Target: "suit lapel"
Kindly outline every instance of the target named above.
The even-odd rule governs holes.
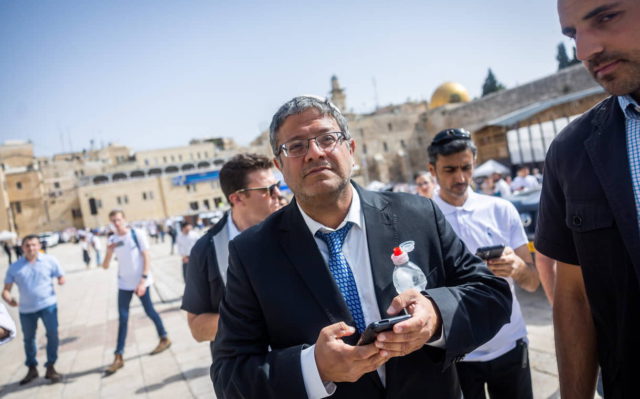
[[[609,107],[603,107],[601,111],[594,119],[595,130],[585,142],[585,147],[604,192],[624,242],[635,268],[637,276],[640,280],[640,233],[638,229],[638,222],[627,151],[626,136],[626,128],[624,115],[618,104],[616,97],[611,97]]]
[[[280,227],[283,235],[282,247],[291,264],[300,275],[312,294],[323,309],[331,324],[343,321],[352,326],[355,324],[338,288],[333,279],[330,272],[321,255],[315,241],[296,204],[294,199],[286,210]]]
[[[374,287],[380,313],[383,318],[388,316],[386,311],[392,300],[397,294],[392,280],[393,264],[390,259],[393,247],[399,243],[399,237],[397,229],[397,217],[391,213],[389,203],[379,194],[364,190],[357,186],[356,187],[360,196],[365,220],[368,249],[374,283]]]

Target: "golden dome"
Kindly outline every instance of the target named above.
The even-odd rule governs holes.
[[[464,102],[470,102],[470,97],[466,89],[458,83],[452,82],[446,82],[439,86],[432,95],[429,105],[430,109],[436,108],[448,104]]]

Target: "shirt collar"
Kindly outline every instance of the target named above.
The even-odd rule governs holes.
[[[241,233],[240,231],[235,224],[232,217],[232,211],[229,211],[227,227],[228,229],[229,240],[231,240],[237,236]]]
[[[352,201],[348,212],[345,218],[336,229],[329,228],[314,220],[304,212],[304,211],[296,201],[296,204],[301,213],[306,225],[314,237],[316,232],[320,230],[323,232],[333,232],[343,227],[347,222],[351,222],[362,230],[362,220],[361,205],[359,195],[356,189],[352,185]]]
[[[455,206],[448,203],[442,199],[439,192],[434,195],[434,199],[436,203],[440,208],[444,215],[448,215],[454,213],[459,210],[463,210],[467,212],[471,212],[477,207],[479,199],[481,199],[480,194],[475,193],[469,186],[467,193],[467,198],[465,202],[462,206]]]
[[[624,96],[619,96],[617,97],[619,104],[625,115],[626,119],[640,119],[640,106],[629,94]]]

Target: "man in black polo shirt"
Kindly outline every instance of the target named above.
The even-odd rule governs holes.
[[[640,68],[640,0],[558,0],[558,8],[563,33],[575,40],[578,57],[598,82],[612,95],[572,123],[555,139],[547,154],[536,241],[536,248],[542,253],[558,261],[554,303],[554,322],[561,391],[562,398],[593,398],[598,362],[601,366],[605,398],[636,397],[640,354],[637,338],[640,327],[640,234],[639,230],[640,194]]]
[[[187,266],[185,289],[181,309],[187,311],[189,327],[193,336],[198,342],[213,341],[217,332],[219,303],[224,292],[228,262],[228,242],[244,230],[260,222],[280,207],[279,200],[279,185],[272,172],[273,165],[270,159],[264,156],[255,154],[238,154],[225,163],[220,171],[220,182],[221,188],[231,206],[231,210],[196,243],[191,252]]]

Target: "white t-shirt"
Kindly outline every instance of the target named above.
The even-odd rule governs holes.
[[[531,188],[537,188],[539,185],[538,181],[533,175],[528,175],[524,177],[516,176],[512,182],[511,187],[513,191],[533,189]]]
[[[502,244],[515,249],[527,243],[527,237],[516,209],[509,201],[497,197],[478,194],[469,189],[467,201],[460,207],[456,207],[443,201],[439,194],[433,197],[434,202],[439,206],[445,217],[456,233],[473,254],[479,247]],[[519,303],[515,294],[514,279],[510,277],[506,279],[510,286],[513,300],[510,322],[504,325],[492,339],[465,356],[464,361],[487,361],[492,360],[504,354],[514,348],[517,340],[522,338],[526,340],[527,331]]]
[[[108,238],[108,244],[123,242],[123,244],[116,246],[114,251],[118,261],[118,289],[131,291],[135,289],[142,278],[143,268],[143,258],[142,251],[148,250],[149,246],[146,234],[139,229],[135,229],[136,235],[140,248],[136,244],[131,233],[132,229],[122,236],[114,234]],[[153,281],[151,272],[149,272],[146,282],[147,287],[151,285]]]
[[[100,251],[101,249],[101,245],[99,237],[96,235],[91,235],[90,241],[89,241],[93,247],[95,251]]]
[[[177,236],[176,241],[179,256],[189,256],[191,251],[191,250],[199,238],[199,236],[195,231],[191,231],[187,234],[183,234],[181,231]]]

